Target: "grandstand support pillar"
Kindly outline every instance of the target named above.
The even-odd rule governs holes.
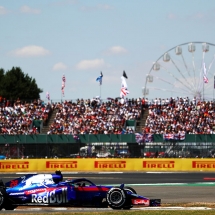
[[[20,145],[18,140],[17,142],[17,157],[19,160],[20,156]]]

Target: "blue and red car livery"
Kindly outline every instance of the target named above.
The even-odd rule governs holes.
[[[130,187],[124,186],[124,184],[117,186],[112,186],[96,185],[91,181],[85,178],[80,178],[63,181],[63,176],[60,171],[56,171],[55,174],[28,174],[19,178],[13,180],[6,183],[0,182],[0,209],[11,210],[15,209],[18,205],[52,205],[79,206],[110,207],[114,209],[131,209],[134,205],[149,206],[160,206],[162,200],[158,199],[150,199],[146,197],[138,195],[134,189]]]

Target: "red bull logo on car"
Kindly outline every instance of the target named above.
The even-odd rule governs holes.
[[[31,202],[34,203],[54,204],[53,203],[59,204],[66,203],[68,202],[67,193],[67,188],[63,188],[59,190],[54,190],[52,191],[39,194],[32,194],[31,198]],[[43,194],[45,195],[42,195]]]
[[[150,204],[150,200],[148,199],[132,199],[132,204],[136,205],[140,205],[149,206]]]

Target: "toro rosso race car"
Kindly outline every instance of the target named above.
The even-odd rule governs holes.
[[[143,196],[138,195],[134,189],[130,187],[127,187],[122,184],[119,186],[109,186],[97,185],[87,179],[83,178],[74,179],[63,181],[63,176],[60,171],[56,171],[55,174],[28,174],[19,178],[15,179],[4,184],[1,180],[0,185],[0,210],[4,208],[6,210],[12,210],[21,205],[30,205],[69,206],[77,206],[110,207],[113,209],[129,209],[133,207],[133,205],[150,206],[160,206],[162,200],[158,199],[150,199]]]

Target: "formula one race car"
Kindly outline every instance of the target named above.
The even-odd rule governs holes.
[[[79,206],[110,207],[113,209],[129,209],[133,207],[133,205],[150,206],[160,206],[162,200],[158,199],[150,199],[143,196],[138,195],[134,189],[130,187],[127,187],[122,184],[119,186],[110,186],[96,185],[88,179],[82,178],[70,180],[63,181],[63,176],[60,171],[56,171],[55,174],[28,174],[19,178],[15,179],[4,184],[1,180],[0,185],[0,209],[11,210],[15,209],[18,205],[49,205],[56,206],[60,205],[69,206]]]

